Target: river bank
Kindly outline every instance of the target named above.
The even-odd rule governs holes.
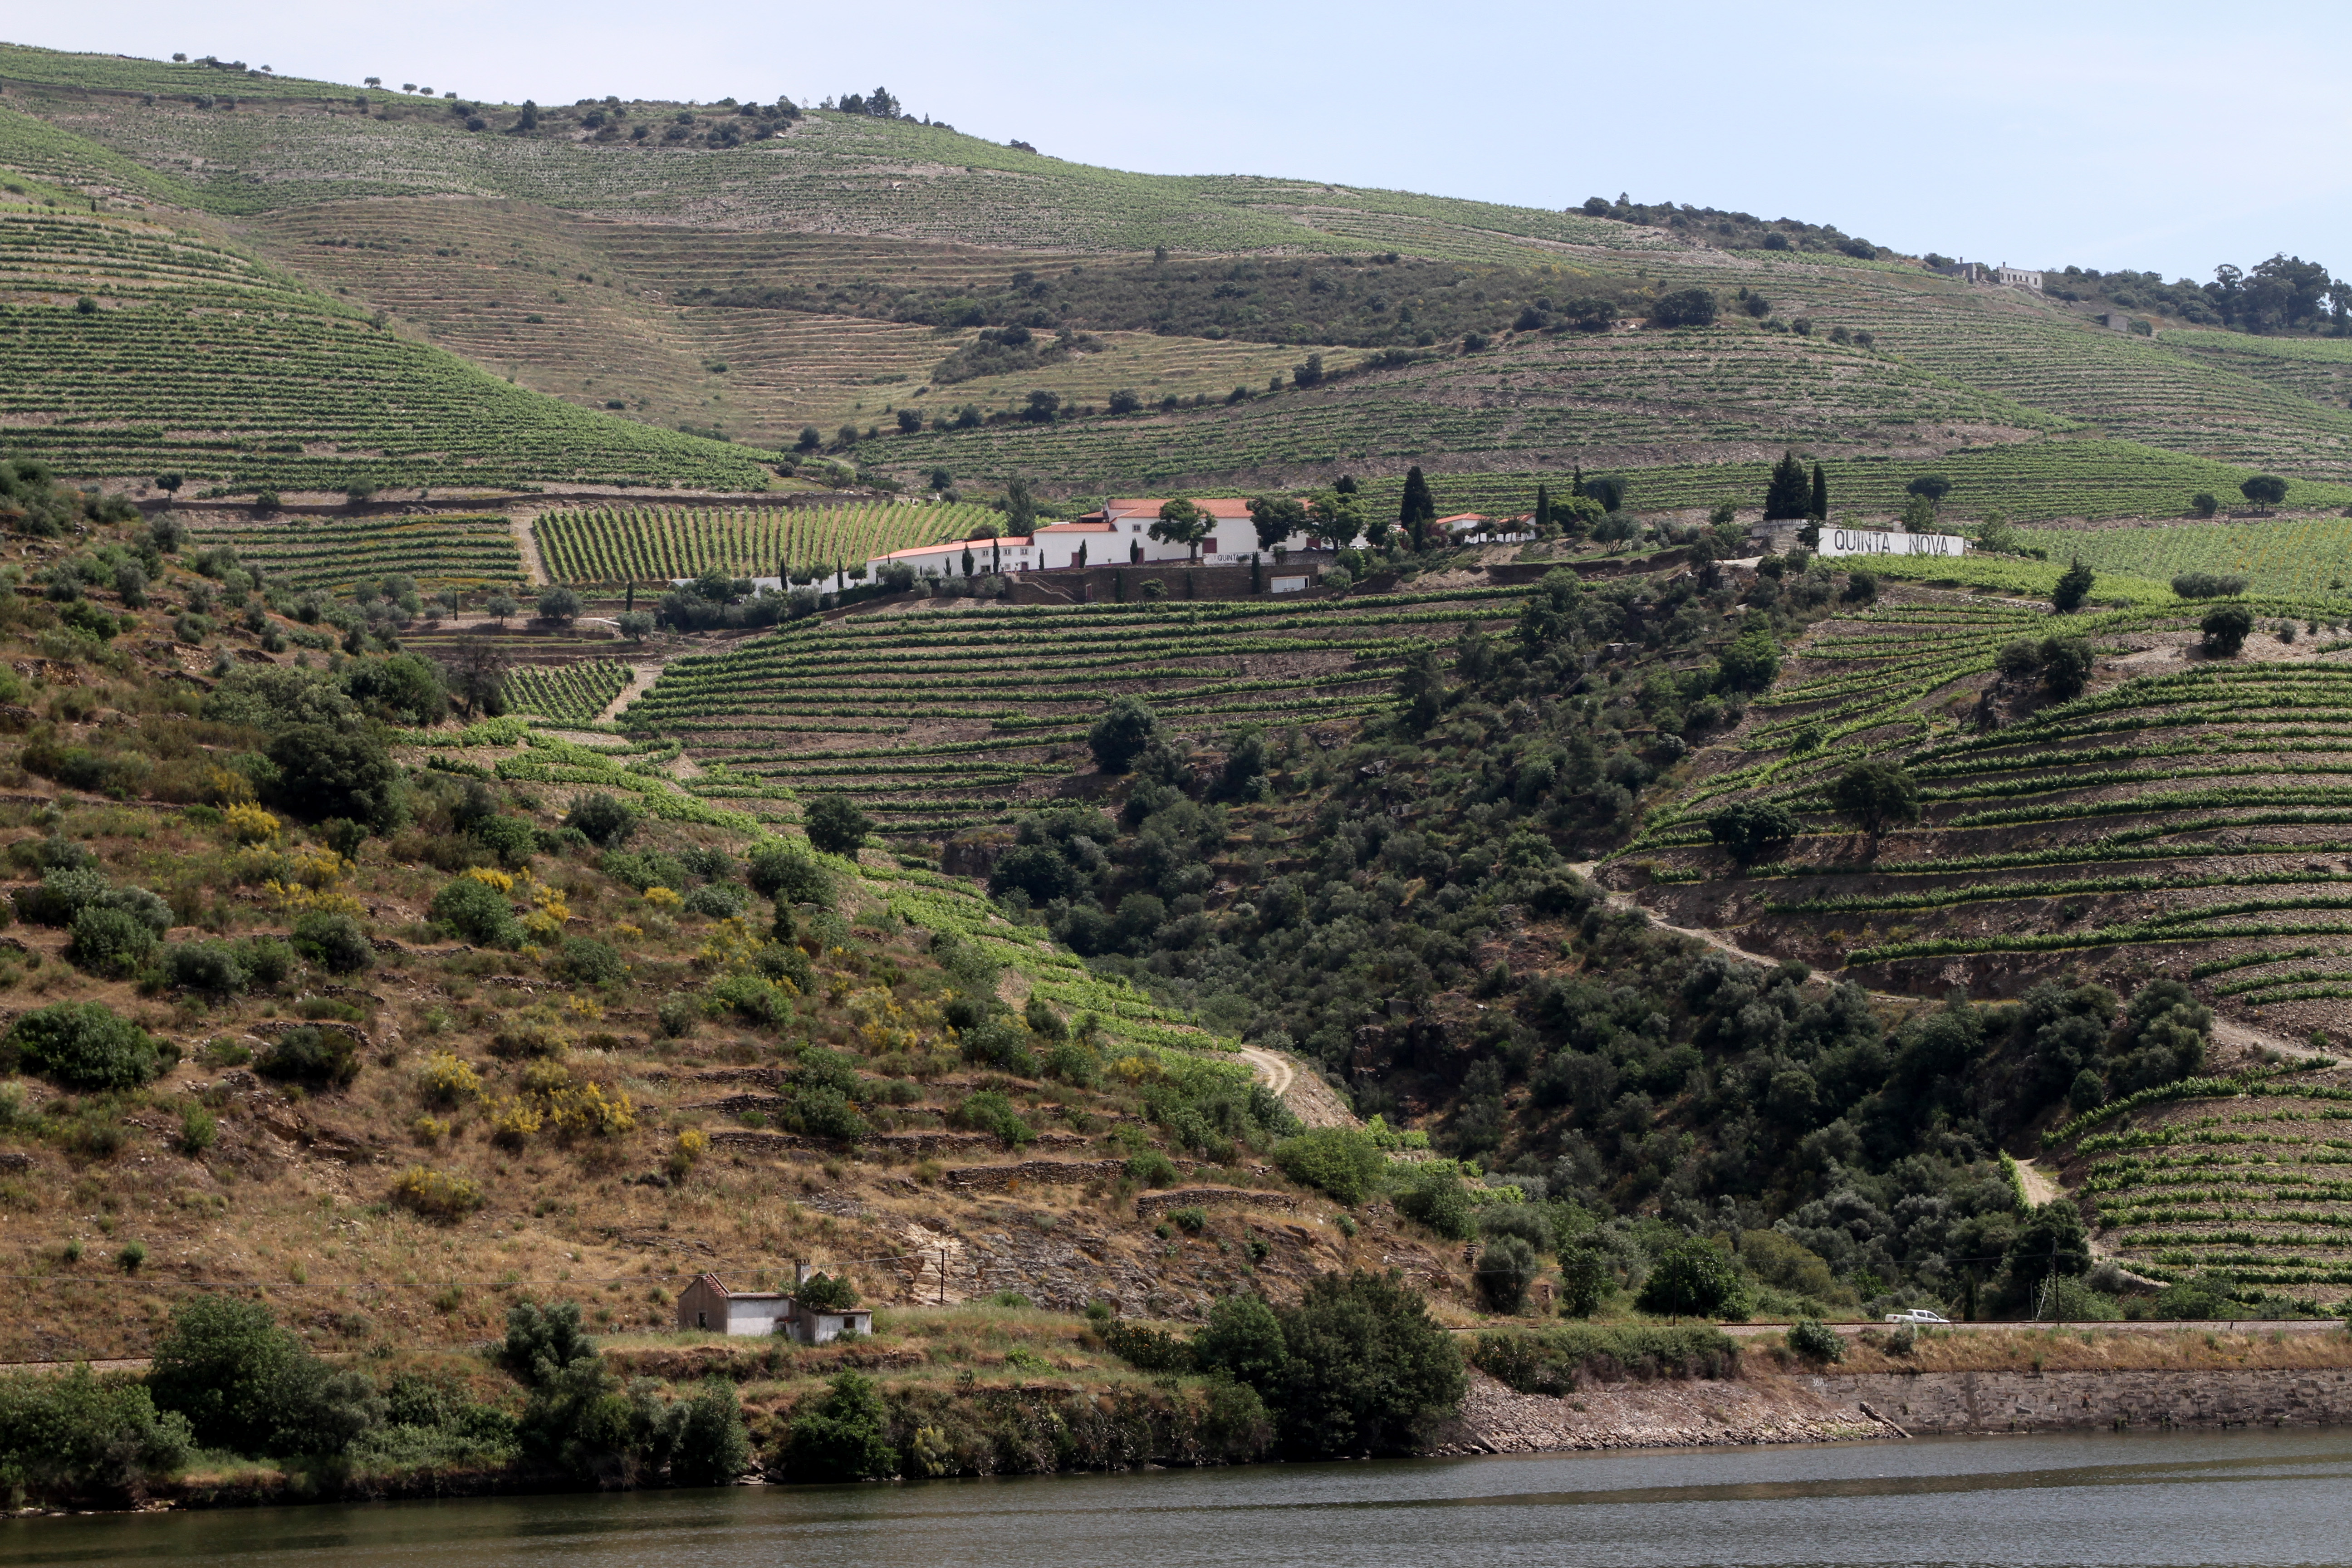
[[[1848,1344],[1843,1363],[1820,1364],[1750,1338],[1735,1355],[1664,1362],[1626,1348],[1549,1362],[1503,1356],[1472,1340],[1467,1392],[1456,1414],[1425,1434],[1423,1457],[1803,1446],[1940,1436],[2352,1426],[2352,1335],[2186,1325],[2163,1334],[2135,1325],[1867,1334]],[[794,1352],[778,1342],[701,1335],[632,1336],[605,1349],[614,1373],[683,1389],[714,1379],[735,1389],[754,1439],[741,1483],[796,1487],[813,1479],[794,1464],[789,1439],[791,1415],[845,1370],[874,1378],[896,1441],[929,1426],[935,1452],[955,1447],[957,1462],[932,1476],[1069,1473],[1248,1466],[1261,1450],[1218,1444],[1201,1390],[1129,1367],[1083,1321],[1029,1310],[961,1312],[887,1315],[877,1340]],[[249,1462],[191,1470],[119,1500],[131,1509],[205,1510],[305,1503],[528,1496],[625,1489],[640,1479],[621,1471],[589,1477],[511,1464],[441,1463],[397,1468]]]

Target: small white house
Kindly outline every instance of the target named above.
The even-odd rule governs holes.
[[[782,1334],[801,1343],[824,1344],[848,1333],[865,1335],[872,1333],[871,1310],[857,1308],[819,1310],[802,1308],[789,1292],[730,1290],[716,1274],[699,1274],[681,1293],[676,1305],[679,1330],[723,1332],[730,1336],[765,1336]]]
[[[731,1292],[716,1274],[705,1273],[697,1277],[680,1294],[677,1306],[678,1329],[722,1332],[731,1336],[764,1336],[775,1334],[792,1312],[792,1298],[783,1292]]]
[[[870,1310],[855,1308],[822,1311],[800,1308],[796,1302],[788,1302],[791,1310],[782,1331],[798,1342],[814,1345],[830,1342],[846,1333],[869,1336],[872,1331],[872,1315]]]

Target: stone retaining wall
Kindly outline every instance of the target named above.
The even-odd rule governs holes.
[[[1238,1205],[1290,1211],[1297,1207],[1297,1198],[1278,1193],[1226,1187],[1195,1187],[1150,1193],[1140,1195],[1136,1201],[1139,1215],[1148,1215],[1176,1208],[1217,1205]]]
[[[2322,1426],[2352,1423],[2352,1370],[2249,1369],[2182,1371],[2021,1372],[1815,1374],[1796,1380],[1832,1404],[1850,1405],[1864,1401],[1914,1435],[1931,1434],[2239,1426]]]
[[[1125,1163],[1117,1159],[1086,1162],[1040,1160],[1010,1164],[948,1168],[943,1174],[947,1185],[962,1190],[1010,1191],[1022,1184],[1080,1184],[1090,1181],[1116,1179],[1125,1173]]]

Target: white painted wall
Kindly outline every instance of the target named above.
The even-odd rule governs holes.
[[[1840,528],[1822,529],[1819,556],[1843,556],[1877,554],[1916,556],[1961,556],[1967,552],[1965,537]]]

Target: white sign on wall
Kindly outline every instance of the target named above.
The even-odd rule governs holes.
[[[1834,528],[1822,531],[1819,554],[1825,556],[1872,554],[1959,556],[1965,554],[1967,540],[1958,536]]]

